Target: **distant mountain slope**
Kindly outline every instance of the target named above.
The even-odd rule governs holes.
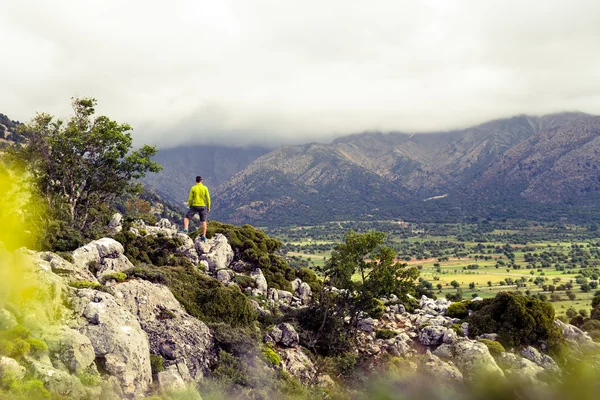
[[[17,128],[20,122],[12,120],[5,115],[0,112],[0,147],[4,146],[8,144],[8,142],[21,142],[25,139],[21,134],[17,133]]]
[[[201,175],[206,185],[212,190],[238,172],[242,170],[258,157],[268,152],[270,149],[263,147],[233,147],[202,145],[189,146],[166,149],[160,149],[153,159],[163,166],[163,171],[157,174],[150,174],[143,179],[144,183],[151,186],[162,197],[180,205],[187,200],[189,189],[194,183],[196,175]]]
[[[548,203],[599,204],[597,168],[600,137],[600,118],[579,113],[564,113],[538,117],[523,116],[493,121],[464,130],[426,134],[382,133],[367,133],[343,137],[330,144],[315,144],[281,147],[259,158],[216,190],[215,197],[218,202],[214,217],[237,223],[277,224],[313,220],[369,218],[374,215],[402,217],[402,208],[409,205],[412,209],[426,198],[448,195],[442,201],[451,208],[462,202],[488,202],[490,206],[512,199],[537,204]]]

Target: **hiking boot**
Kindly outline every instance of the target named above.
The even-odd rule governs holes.
[[[184,229],[180,230],[177,232],[180,233],[188,234],[188,230]]]
[[[205,236],[201,236],[200,239],[203,243],[204,242],[206,241],[206,237]]]

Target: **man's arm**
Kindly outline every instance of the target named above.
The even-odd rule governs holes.
[[[193,193],[193,186],[190,190],[188,198],[188,206],[192,207]]]
[[[208,189],[206,189],[206,197],[207,211],[210,211],[211,205],[210,195]]]

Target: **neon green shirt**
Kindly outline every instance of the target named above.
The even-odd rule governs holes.
[[[208,188],[201,183],[198,183],[191,188],[189,193],[188,204],[190,207],[195,206],[204,206],[210,209],[210,197],[209,193]]]

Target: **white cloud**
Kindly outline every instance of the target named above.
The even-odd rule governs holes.
[[[598,113],[600,106],[600,2],[587,0],[569,1],[489,1],[307,0],[300,2],[280,0],[176,1],[4,0],[0,4],[0,38],[4,52],[0,65],[0,111],[15,119],[27,120],[38,110],[68,116],[71,95],[93,96],[99,99],[99,110],[118,121],[132,124],[138,141],[166,144],[194,141],[231,144],[300,142],[308,140],[327,140],[336,135],[367,130],[425,131],[453,128],[518,113],[543,113],[570,110]]]

